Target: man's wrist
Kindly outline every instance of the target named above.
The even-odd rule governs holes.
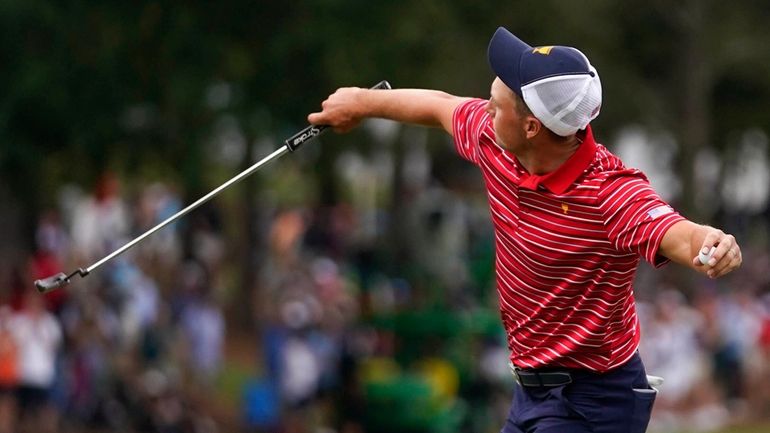
[[[380,91],[364,88],[357,88],[355,98],[357,103],[355,104],[356,110],[353,114],[355,117],[362,120],[371,117],[375,117],[383,114],[377,113],[376,106],[377,106],[375,98],[381,93]]]

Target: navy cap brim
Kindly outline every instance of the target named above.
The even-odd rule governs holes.
[[[522,41],[506,29],[500,26],[492,37],[489,44],[488,51],[488,60],[491,67],[495,74],[510,88],[521,97],[522,95],[521,88],[520,67],[522,55],[527,51],[532,50],[531,46]]]

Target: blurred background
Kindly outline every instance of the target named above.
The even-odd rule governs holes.
[[[386,78],[396,87],[438,88],[459,95],[486,97],[493,77],[485,61],[488,38],[502,24],[533,45],[562,44],[580,47],[602,74],[604,110],[593,126],[598,140],[650,177],[654,187],[685,216],[732,232],[743,246],[744,267],[729,277],[714,282],[674,266],[654,271],[644,264],[637,275],[636,292],[644,332],[641,353],[650,373],[665,376],[650,428],[654,432],[770,432],[770,286],[768,134],[770,130],[770,7],[766,1],[658,0],[562,2],[350,0],[244,1],[77,1],[2,0],[0,10],[0,432],[267,432],[272,433],[497,432],[506,418],[512,385],[493,281],[493,236],[481,179],[475,168],[456,156],[446,133],[372,120],[348,135],[329,134],[267,167],[67,289],[41,296],[32,290],[35,279],[88,266],[278,148],[338,86],[370,86]]]

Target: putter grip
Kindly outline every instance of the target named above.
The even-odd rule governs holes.
[[[37,289],[40,293],[46,293],[61,287],[69,283],[69,279],[65,273],[59,273],[53,276],[35,281],[34,284]]]
[[[285,144],[291,152],[295,151],[301,145],[319,135],[330,126],[328,125],[309,125],[307,127],[285,140]],[[389,82],[384,80],[370,88],[373,89],[383,89],[387,90],[392,88]]]

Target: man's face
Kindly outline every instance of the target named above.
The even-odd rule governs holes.
[[[492,117],[497,141],[497,144],[504,149],[516,154],[522,151],[528,142],[526,131],[526,125],[525,120],[532,116],[522,116],[517,105],[518,102],[512,90],[505,85],[499,78],[496,78],[491,85],[490,98],[486,108],[487,113]]]

